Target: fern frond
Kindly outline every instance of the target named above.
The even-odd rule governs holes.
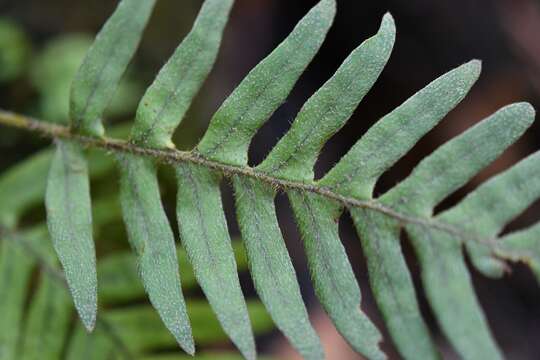
[[[17,347],[18,335],[22,327],[23,309],[22,305],[26,297],[27,289],[25,285],[31,274],[31,262],[26,255],[21,249],[14,246],[10,242],[5,240],[5,235],[3,234],[0,249],[0,290],[3,296],[0,305],[0,311],[3,315],[4,319],[0,324],[0,353],[4,359],[15,359],[17,355]]]
[[[143,31],[149,19],[155,4],[156,0],[123,0],[98,34],[94,43],[87,54],[73,81],[70,98],[70,116],[73,129],[79,132],[94,136],[103,136],[104,132],[102,121],[102,116],[114,93],[122,76],[133,56],[142,36]]]
[[[188,254],[193,265],[197,279],[225,330],[246,358],[255,359],[256,355],[254,338],[252,334],[250,322],[237,273],[237,268],[221,200],[221,195],[219,190],[220,178],[209,170],[198,166],[185,164],[176,168],[178,183],[177,215],[182,243]]]
[[[223,31],[233,4],[235,0],[210,0],[204,2],[203,6],[192,29],[160,72],[142,99],[139,105],[132,133],[133,142],[150,147],[175,147],[171,140],[172,134],[183,118],[195,96],[214,65],[222,38]]]
[[[97,282],[95,250],[93,241],[90,196],[90,189],[87,164],[80,145],[65,141],[58,141],[56,152],[49,171],[46,196],[46,205],[49,229],[55,249],[64,268],[67,281],[72,293],[75,305],[86,328],[90,330],[94,328],[97,311]],[[86,254],[81,259],[79,254]]]
[[[390,334],[401,355],[407,359],[436,359],[440,356],[419,309],[415,288],[401,249],[400,236],[405,229],[420,263],[425,291],[439,325],[459,354],[466,359],[502,358],[474,291],[462,251],[467,250],[475,267],[488,276],[501,277],[509,261],[525,261],[540,279],[539,225],[498,238],[503,228],[540,197],[539,162],[537,153],[484,184],[452,208],[434,216],[435,207],[493,161],[529,128],[536,114],[528,103],[508,105],[427,156],[406,179],[376,199],[372,192],[379,178],[445,117],[467,94],[480,75],[480,61],[474,60],[444,74],[378,121],[324,177],[315,181],[313,167],[325,143],[343,126],[382,72],[395,42],[395,23],[389,14],[384,16],[378,33],[355,49],[330,80],[306,102],[291,127],[261,164],[252,168],[247,165],[248,149],[255,134],[282,104],[323,43],[335,15],[336,0],[321,0],[299,23],[290,35],[241,82],[212,117],[208,130],[192,152],[176,151],[170,139],[213,66],[233,1],[206,0],[192,30],[160,72],[141,101],[129,142],[104,138],[99,119],[133,52],[152,8],[153,1],[124,0],[96,40],[72,87],[72,128],[45,124],[17,115],[0,112],[0,123],[36,131],[59,140],[60,148],[70,146],[68,159],[76,155],[79,162],[73,166],[65,159],[54,159],[47,190],[48,220],[54,244],[74,243],[74,247],[56,247],[80,315],[90,329],[95,310],[85,311],[87,304],[95,304],[95,285],[86,279],[95,277],[89,220],[90,197],[81,146],[111,151],[120,167],[122,213],[136,257],[125,258],[127,268],[133,269],[136,263],[146,292],[158,315],[146,308],[102,315],[109,324],[146,322],[154,324],[160,318],[184,350],[194,353],[190,308],[183,297],[173,233],[162,205],[156,171],[157,161],[174,167],[179,189],[176,211],[185,258],[193,265],[193,273],[183,279],[199,283],[223,329],[245,358],[255,359],[256,351],[249,316],[250,307],[243,297],[237,273],[237,261],[225,219],[220,190],[222,177],[232,179],[238,220],[249,267],[258,294],[275,323],[301,355],[308,359],[324,359],[321,343],[311,324],[277,219],[274,202],[277,191],[287,192],[302,238],[317,296],[338,330],[355,350],[370,359],[386,359],[380,347],[381,333],[361,310],[361,292],[338,234],[337,220],[346,209],[351,214],[367,260],[371,287]],[[134,284],[133,273],[116,290],[106,279],[123,263],[118,259],[97,270],[105,279],[105,299],[122,299],[121,291],[140,296],[144,288]],[[0,205],[0,221],[13,228],[19,213],[39,198],[38,192],[23,195],[21,205],[0,187],[0,193],[14,209]],[[18,287],[2,305],[6,308],[24,299],[24,289]],[[0,266],[16,266],[3,257],[18,254],[4,244]],[[117,337],[136,337],[146,329],[137,329],[133,334],[118,332]],[[127,351],[140,351],[132,346],[147,346],[142,342],[127,342]],[[98,328],[92,342],[108,341]],[[114,42],[122,43],[120,54],[110,53]],[[35,158],[41,168],[52,157]],[[14,340],[5,336],[0,340],[11,348]],[[14,312],[9,323],[18,321],[21,312]],[[74,355],[83,346],[75,340]],[[65,210],[59,214],[53,211],[63,204]],[[16,186],[12,178],[3,185]],[[87,236],[68,236],[76,231]],[[82,112],[80,104],[90,104]]]
[[[124,217],[129,240],[139,259],[139,272],[151,302],[160,314],[164,322],[177,339],[181,347],[192,355],[195,350],[181,288],[177,265],[174,237],[161,202],[155,167],[151,160],[127,155],[119,158],[121,173],[121,199]]]
[[[122,305],[139,299],[145,294],[137,279],[136,259],[134,255],[123,252],[107,256],[98,264],[101,302],[108,308],[102,314],[93,333],[89,335],[83,326],[76,326],[74,337],[68,335],[72,310],[65,280],[58,268],[57,260],[45,225],[39,225],[17,233],[6,231],[2,233],[2,254],[12,258],[0,257],[0,266],[4,271],[0,286],[8,296],[0,305],[1,313],[6,315],[5,330],[0,338],[0,347],[2,358],[25,359],[58,359],[67,347],[66,359],[86,358],[99,360],[107,357],[118,358],[132,357],[145,358],[159,349],[170,349],[177,341],[163,325],[158,315],[148,306],[126,307]],[[188,312],[195,330],[194,337],[198,344],[205,345],[224,341],[228,337],[220,328],[208,305],[200,300],[188,302]],[[265,312],[263,305],[255,301],[249,301],[247,307],[253,322],[254,331],[258,334],[269,331],[273,325]],[[37,288],[30,301],[28,313],[22,317],[31,272],[37,264],[41,270],[37,282]],[[185,285],[192,288],[196,283],[185,252],[178,249],[180,268],[190,281]],[[110,216],[101,218],[94,224],[97,230],[102,230],[104,225],[119,217],[120,211],[109,212]],[[240,271],[248,266],[238,241],[234,241],[234,246]],[[100,209],[110,206],[110,201],[97,201],[95,208]],[[18,313],[19,317],[12,327],[10,320]],[[122,290],[122,297],[115,296]],[[96,231],[97,237],[102,231]]]
[[[196,152],[206,158],[237,166],[245,166],[247,162],[247,154],[249,145],[256,132],[271,115],[285,100],[301,75],[319,50],[333,21],[336,9],[335,0],[322,0],[303,18],[288,37],[267,57],[252,70],[218,110],[211,120],[208,130],[196,148]]]

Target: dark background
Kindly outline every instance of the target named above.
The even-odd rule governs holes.
[[[336,21],[320,53],[302,77],[288,100],[256,137],[250,152],[250,163],[257,164],[288,128],[296,113],[308,97],[331,76],[350,51],[375,32],[384,13],[390,10],[396,21],[398,32],[393,55],[378,82],[366,97],[349,123],[326,147],[317,166],[319,176],[331,167],[373,123],[441,74],[474,58],[483,60],[483,74],[470,94],[445,120],[388,173],[384,175],[376,191],[380,194],[406,176],[418,161],[442,143],[506,104],[517,101],[528,101],[540,109],[540,3],[532,0],[483,1],[479,0],[447,0],[369,1],[339,0]],[[178,131],[177,144],[179,148],[189,148],[201,137],[211,115],[242,78],[290,32],[296,23],[316,1],[312,0],[238,0],[227,29],[218,62],[192,109]],[[503,281],[493,281],[474,274],[476,288],[497,339],[510,359],[537,359],[540,353],[540,290],[528,270],[518,265]],[[56,37],[74,32],[96,33],[116,5],[116,1],[72,0],[0,0],[0,16],[12,18],[28,32],[35,52]],[[202,1],[196,0],[160,0],[133,65],[132,72],[143,87],[147,86],[189,29]],[[330,359],[355,358],[321,312],[313,295],[300,242],[285,197],[279,197],[278,204],[281,224],[306,297]],[[497,161],[441,206],[443,208],[453,203],[488,177],[504,169],[538,148],[540,128],[536,125]],[[16,81],[0,84],[0,107],[24,113],[33,112],[37,93],[23,76]],[[0,137],[0,170],[23,158],[46,143],[9,132]],[[363,289],[366,309],[379,318],[372,302],[360,246],[347,216],[342,219],[342,234]],[[286,347],[286,343],[277,335],[262,339],[265,349],[287,358],[295,356]],[[508,228],[522,227],[537,220],[538,206],[534,206]],[[223,187],[232,232],[238,232],[233,217],[232,200],[228,187]],[[417,274],[418,268],[409,248],[405,244],[411,270]],[[449,358],[456,357],[442,338],[441,345]],[[110,120],[116,122],[130,118],[131,113]],[[246,278],[245,289],[252,292],[252,286]],[[386,340],[385,347],[391,351],[392,344]],[[428,309],[424,306],[427,318],[432,319]],[[167,192],[174,198],[174,188]],[[431,319],[434,332],[439,331]]]

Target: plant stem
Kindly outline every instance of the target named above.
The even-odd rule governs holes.
[[[295,190],[313,193],[335,201],[347,208],[367,208],[384,214],[395,219],[403,224],[414,224],[430,228],[434,228],[449,233],[458,237],[462,240],[471,240],[494,246],[493,239],[483,239],[450,225],[431,218],[429,219],[405,215],[386,206],[375,200],[360,200],[342,195],[314,184],[297,182],[273,177],[265,173],[259,172],[250,167],[241,167],[229,165],[207,159],[195,153],[173,149],[157,149],[141,147],[127,141],[104,137],[100,138],[90,137],[72,133],[69,127],[57,125],[0,109],[0,125],[16,128],[27,131],[33,132],[50,139],[60,138],[75,141],[87,148],[96,148],[115,153],[128,153],[151,158],[161,163],[172,165],[183,163],[190,163],[197,164],[216,171],[229,178],[235,175],[246,176],[268,184],[274,188],[282,191]]]

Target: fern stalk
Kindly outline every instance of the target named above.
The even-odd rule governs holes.
[[[483,238],[471,233],[467,233],[459,228],[443,222],[405,214],[389,207],[376,200],[365,201],[342,195],[330,190],[308,183],[281,179],[258,171],[250,167],[233,166],[204,158],[192,152],[173,149],[157,149],[142,147],[123,140],[108,137],[96,138],[73,133],[69,127],[53,124],[24,115],[0,109],[0,125],[36,133],[48,139],[65,139],[74,141],[89,149],[100,149],[109,154],[132,154],[152,158],[159,163],[169,165],[177,165],[187,163],[196,164],[218,172],[230,180],[235,174],[255,179],[270,185],[277,190],[283,191],[290,190],[313,193],[337,202],[348,208],[363,208],[372,210],[388,216],[403,224],[413,224],[429,228],[437,229],[459,237],[465,241],[472,241],[494,246],[494,238]]]

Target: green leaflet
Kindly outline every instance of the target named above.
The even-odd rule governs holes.
[[[463,185],[480,170],[492,161],[523,134],[533,121],[534,113],[529,104],[514,104],[504,108],[456,138],[443,145],[418,165],[410,176],[382,197],[383,202],[395,208],[405,209],[410,213],[429,216],[438,202]],[[415,250],[421,262],[424,284],[430,302],[443,329],[459,352],[465,359],[486,358],[500,358],[499,350],[491,337],[481,310],[478,305],[458,247],[429,239],[436,236],[425,228],[421,233],[413,225],[408,227]],[[442,262],[435,254],[446,253],[447,257]]]
[[[484,315],[476,298],[468,270],[464,261],[460,243],[446,233],[417,226],[406,226],[421,266],[423,283],[426,295],[442,329],[463,359],[502,359],[500,352],[492,337]]]
[[[370,199],[377,179],[396,162],[426,133],[430,130],[451,110],[463,99],[479,76],[481,64],[477,61],[472,61],[457,68],[438,78],[378,122],[358,141],[344,158],[318,183],[338,193],[363,199]],[[437,353],[419,311],[411,278],[401,252],[397,225],[387,221],[384,217],[378,214],[371,214],[360,209],[351,209],[351,213],[360,236],[365,255],[367,259],[371,285],[378,304],[386,320],[390,332],[402,355],[406,358],[438,358]],[[416,340],[423,339],[422,343]]]
[[[70,297],[66,290],[62,279],[55,278],[51,275],[42,273],[41,279],[36,294],[34,294],[30,308],[27,316],[21,349],[22,355],[17,359],[28,360],[51,359],[60,359],[63,350],[65,338],[68,332],[71,316]]]
[[[437,217],[440,219],[476,234],[479,238],[489,240],[498,235],[508,223],[521,213],[540,197],[540,153],[538,152],[523,160],[508,170],[481,185],[456,206]],[[492,250],[493,245],[489,246],[475,241],[467,241],[466,245],[475,267],[487,276],[498,277],[503,275],[506,265],[500,260],[493,257]]]
[[[80,145],[70,142],[58,140],[57,147],[51,166],[48,177],[45,200],[47,213],[47,222],[53,245],[64,270],[69,288],[73,296],[75,306],[83,323],[88,330],[92,330],[95,324],[97,312],[97,283],[95,250],[92,235],[92,218],[89,181],[87,164]]]
[[[493,339],[484,315],[474,293],[469,273],[466,267],[461,249],[461,239],[443,232],[408,225],[408,229],[422,266],[422,277],[428,298],[437,315],[443,329],[464,359],[488,358],[495,359],[502,357]],[[476,235],[481,239],[489,240],[495,237],[507,223],[524,210],[540,196],[540,185],[539,178],[540,164],[539,160],[540,152],[530,156],[513,167],[480,186],[455,207],[437,216],[441,222],[454,224]],[[466,244],[472,253],[476,266],[489,275],[498,275],[504,265],[501,261],[492,257],[493,247],[469,240]]]
[[[115,91],[122,76],[134,54],[155,4],[155,0],[122,0],[114,13],[109,19],[98,34],[94,43],[88,52],[73,81],[70,99],[70,115],[73,127],[86,134],[94,136],[103,136],[104,130],[101,118]]]
[[[531,267],[538,282],[540,283],[540,223],[538,223],[524,230],[514,232],[502,238],[498,244],[495,251],[498,256],[505,259],[516,262],[520,261]]]
[[[316,293],[325,310],[330,316],[338,330],[356,351],[370,359],[386,359],[385,355],[378,347],[383,338],[378,330],[360,309],[361,295],[355,276],[344,248],[339,238],[338,229],[338,220],[341,212],[340,207],[317,195],[296,192],[289,192],[289,197],[303,240]]]
[[[242,235],[247,252],[250,270],[257,292],[277,326],[285,335],[305,359],[321,359],[325,357],[318,337],[310,324],[307,312],[300,293],[295,271],[286,248],[276,217],[274,202],[275,192],[252,179],[235,176],[233,179],[238,219]]]
[[[438,359],[439,356],[419,309],[411,276],[402,253],[399,240],[400,228],[398,223],[382,214],[367,210],[355,208],[350,211],[361,240],[362,247],[367,261],[370,283],[373,293],[391,336],[402,357],[406,359]]]
[[[195,350],[180,283],[174,237],[162,205],[157,180],[156,170],[151,160],[127,154],[118,158],[121,170],[121,186],[120,195],[124,218],[128,234],[129,242],[137,254],[139,273],[151,302],[158,312],[166,326],[173,334],[182,348],[189,354],[193,354]]]
[[[39,96],[38,104],[39,112],[46,120],[62,124],[69,124],[70,104],[69,100],[73,79],[93,42],[94,38],[90,34],[68,33],[54,38],[49,41],[32,60],[29,79],[32,85],[36,89]],[[104,116],[116,117],[130,115],[139,100],[142,93],[142,84],[130,76],[126,76],[119,84],[116,92],[106,110]]]
[[[126,252],[120,252],[122,253],[110,255],[100,260],[98,264],[98,270],[99,292],[101,300],[106,304],[113,304],[127,302],[135,298],[141,298],[144,294],[144,288],[139,279],[137,268],[137,259],[132,253]],[[197,285],[197,282],[186,253],[183,249],[177,248],[177,252],[182,282],[183,289],[191,288]],[[233,247],[239,271],[247,269],[247,260],[245,257],[245,251],[240,241],[233,241]]]
[[[28,284],[33,266],[33,260],[26,255],[23,250],[16,246],[13,242],[14,241],[3,236],[0,240],[0,313],[2,317],[2,321],[0,321],[0,359],[16,359],[18,341],[22,322],[22,318],[24,307],[24,300],[27,296]]]
[[[271,54],[254,68],[234,91],[215,114],[205,135],[195,150],[205,157],[225,163],[242,166],[247,164],[247,154],[249,145],[256,132],[272,114],[284,101],[301,75],[318,51],[332,23],[336,9],[335,0],[321,0],[299,23],[288,38],[283,41]]]
[[[198,281],[225,331],[247,359],[256,359],[255,344],[243,294],[240,285],[237,273],[237,268],[221,200],[220,185],[220,178],[209,170],[195,165],[184,164],[176,166],[178,184],[177,214],[181,240],[192,264]]]
[[[419,139],[439,123],[466,95],[479,76],[481,68],[480,62],[475,60],[465,64],[447,73],[436,79],[374,125],[367,132],[326,176],[320,181],[320,185],[347,196],[351,196],[361,199],[370,199],[377,179],[412,148]]]
[[[260,171],[271,174],[276,177],[311,182],[314,177],[313,169],[319,153],[326,141],[344,125],[365,95],[371,88],[379,76],[388,60],[395,40],[395,26],[394,21],[390,14],[385,14],[378,34],[367,40],[354,51],[344,62],[333,77],[314,95],[307,101],[298,115],[291,128],[273,149],[266,159],[256,168]]]
[[[183,118],[194,98],[213,67],[220,45],[224,28],[235,0],[206,0],[194,25],[192,30],[177,49],[169,61],[161,70],[153,84],[147,91],[138,108],[132,135],[134,142],[146,146],[159,148],[164,147],[174,148],[171,138],[172,134]]]
[[[273,176],[299,181],[312,182],[314,177],[313,168],[320,150],[329,137],[341,128],[380,74],[389,57],[395,38],[395,25],[390,15],[386,15],[376,36],[366,41],[348,57],[335,74],[303,107],[289,131],[274,148],[270,154],[257,169]],[[336,220],[341,208],[314,195],[306,195],[296,192],[289,192],[289,197],[302,234],[317,295],[338,329],[355,350],[372,359],[382,359],[387,357],[378,349],[378,344],[382,339],[378,330],[360,310],[360,291],[347,257],[339,238]]]
[[[36,226],[30,230],[17,234],[16,238],[10,240],[9,244],[15,244],[17,249],[25,249],[24,257],[18,260],[24,259],[39,260],[40,264],[50,268],[42,272],[40,287],[31,304],[30,316],[27,322],[26,331],[21,338],[23,353],[17,353],[17,359],[46,358],[56,359],[60,357],[55,354],[58,348],[62,349],[65,335],[69,328],[70,301],[65,286],[49,270],[55,268],[55,255],[49,242],[45,241],[47,237],[47,230],[45,226]],[[101,321],[96,324],[95,331],[91,334],[87,334],[80,325],[73,337],[69,337],[67,359],[118,359],[133,358],[133,355],[129,356],[127,350],[123,345],[124,340],[116,333],[124,331],[124,325],[110,327],[108,321],[107,310],[100,317]],[[190,304],[189,314],[194,319],[193,324],[199,327],[195,332],[195,336],[199,343],[213,344],[217,341],[226,341],[226,336],[221,330],[208,305],[202,303]],[[159,329],[158,333],[165,339],[163,348],[171,348],[175,343],[175,339],[163,325],[158,315],[148,306],[143,313],[151,312],[152,316],[140,317],[138,309],[134,311],[129,311],[133,316],[132,331],[139,333],[151,332],[154,327]],[[255,331],[261,333],[269,331],[272,327],[272,323],[261,304],[253,302],[249,305],[249,313],[253,320]],[[21,280],[21,287],[26,288],[27,282]],[[44,291],[44,282],[48,282],[48,291]],[[147,349],[158,350],[153,345],[149,345]],[[15,327],[11,327],[9,334],[13,334]],[[40,348],[41,344],[48,344],[46,348]],[[63,299],[64,306],[60,307],[60,300]],[[153,338],[147,334],[142,338]],[[127,271],[119,267],[119,271]],[[21,307],[25,301],[20,301]],[[183,263],[188,266],[187,260]],[[134,296],[131,301],[138,298]],[[124,310],[118,310],[119,314]],[[128,337],[125,341],[131,341]],[[241,255],[239,259],[243,261]]]
[[[0,224],[7,226],[12,226],[16,225],[17,221],[26,211],[42,202],[45,195],[47,181],[44,175],[48,173],[50,165],[55,152],[50,149],[46,149],[41,151],[9,169],[0,176],[0,216]],[[89,164],[89,174],[92,179],[101,177],[110,172],[114,165],[112,160],[107,156],[97,150],[93,150],[89,152],[88,160]],[[115,128],[110,132],[117,133],[120,128]]]
[[[535,112],[531,105],[526,103],[519,103],[505,107],[456,138],[449,141],[420,163],[414,170],[410,176],[387,193],[381,198],[385,204],[394,204],[400,209],[413,214],[429,216],[436,205],[454,191],[462,186],[479,171],[498,157],[505,149],[516,141],[534,121]]]

